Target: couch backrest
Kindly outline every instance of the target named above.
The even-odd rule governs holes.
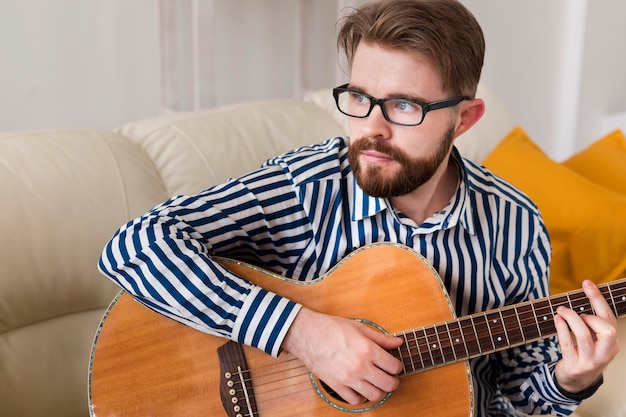
[[[184,113],[133,122],[123,126],[117,131],[140,145],[154,162],[170,195],[194,193],[256,169],[267,159],[302,145],[317,143],[329,138],[346,134],[341,126],[326,112],[314,104],[300,100],[272,100],[237,104],[205,111]]]
[[[95,332],[104,310],[118,290],[98,273],[96,264],[103,247],[116,229],[129,219],[141,214],[167,197],[158,174],[142,149],[114,132],[77,130],[0,133],[0,319],[0,415],[25,417],[44,416],[75,417],[88,415],[87,386],[90,349]]]

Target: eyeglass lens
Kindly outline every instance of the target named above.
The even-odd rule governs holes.
[[[423,118],[423,111],[421,106],[410,101],[402,99],[385,99],[382,102],[383,112],[388,120],[395,123],[408,125],[419,124]],[[367,117],[373,106],[372,101],[369,96],[355,92],[349,91],[343,91],[339,93],[338,100],[339,109],[347,115],[355,117]]]

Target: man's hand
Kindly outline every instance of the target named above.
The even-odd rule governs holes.
[[[583,289],[597,315],[579,314],[570,309],[559,307],[554,319],[562,355],[562,359],[557,364],[555,370],[555,376],[560,386],[565,390],[571,393],[581,392],[598,381],[604,369],[620,350],[617,339],[617,320],[612,310],[595,284],[587,280],[583,282]]]
[[[403,339],[384,334],[369,325],[352,320],[318,313],[302,307],[283,342],[282,347],[300,359],[310,371],[331,387],[346,401],[352,404],[359,404],[366,400],[379,401],[388,393],[396,389],[399,384],[398,374],[402,369],[402,363],[385,350],[400,347]]]

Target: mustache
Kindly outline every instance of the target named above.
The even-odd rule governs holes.
[[[374,151],[384,154],[396,161],[400,162],[405,161],[408,159],[405,153],[402,151],[389,144],[385,141],[368,137],[363,137],[351,142],[349,146],[351,147],[353,152]]]

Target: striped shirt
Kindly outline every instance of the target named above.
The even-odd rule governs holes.
[[[541,297],[548,295],[548,272],[551,253],[547,232],[537,208],[525,195],[484,168],[462,158],[455,149],[451,158],[458,164],[461,178],[457,191],[445,208],[419,225],[393,208],[387,199],[370,197],[357,186],[347,159],[347,138],[334,138],[319,144],[300,148],[265,162],[257,171],[191,196],[177,196],[123,226],[106,246],[100,259],[99,268],[107,276],[149,308],[194,328],[257,347],[272,355],[278,355],[283,338],[301,306],[253,284],[212,261],[213,254],[247,261],[293,279],[310,280],[323,274],[355,248],[375,242],[395,242],[407,245],[423,255],[439,273],[459,316]],[[554,339],[548,339],[470,360],[474,382],[476,416],[517,416],[521,413],[568,415],[577,403],[561,395],[554,384],[552,376],[559,353]]]

